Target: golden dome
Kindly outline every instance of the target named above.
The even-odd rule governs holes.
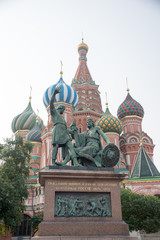
[[[78,51],[81,49],[86,49],[84,50],[88,51],[88,45],[83,42],[84,39],[82,37],[82,44],[81,42],[78,46]]]

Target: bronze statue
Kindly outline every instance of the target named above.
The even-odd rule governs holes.
[[[103,132],[100,127],[96,126],[95,125],[93,120],[92,119],[88,119],[86,124],[88,129],[88,130],[80,134],[78,134],[78,137],[76,143],[77,144],[77,148],[75,148],[77,155],[81,160],[82,165],[87,166],[95,166],[100,167],[102,166],[101,157],[102,149],[101,139],[101,135],[105,142],[106,142],[109,144],[110,142],[108,138]],[[75,138],[77,137],[77,133],[75,133]]]
[[[52,120],[54,126],[52,136],[52,143],[53,147],[52,156],[52,164],[55,165],[55,163],[57,156],[58,148],[61,147],[62,147],[64,153],[64,157],[68,157],[69,153],[68,152],[68,148],[70,151],[70,156],[73,161],[74,166],[82,166],[78,163],[76,154],[72,144],[71,138],[69,135],[67,127],[66,122],[62,115],[65,109],[65,106],[63,105],[59,105],[56,111],[54,104],[55,96],[55,95],[59,93],[60,93],[60,87],[56,87],[51,98],[50,105],[51,120]]]
[[[103,132],[100,127],[96,126],[95,125],[93,120],[92,119],[88,119],[86,124],[88,128],[88,130],[82,133],[78,134],[78,127],[77,129],[75,120],[73,121],[71,126],[69,132],[71,135],[75,140],[75,147],[74,149],[76,153],[76,155],[83,167],[84,166],[89,167],[91,166],[102,167],[102,150],[103,150],[101,142],[101,135],[105,141],[109,144],[110,142],[108,138]],[[66,158],[62,163],[57,163],[59,162],[55,163],[62,166],[67,164],[66,163],[70,161],[70,159]]]
[[[55,95],[60,93],[60,87],[56,87],[51,98],[50,105],[51,120],[52,120],[54,126],[53,130],[52,139],[53,150],[52,153],[52,165],[58,165],[63,166],[67,164],[71,159],[74,166],[83,167],[81,166],[90,167],[112,167],[116,165],[119,159],[119,150],[116,145],[110,142],[108,138],[101,129],[101,128],[95,125],[93,119],[88,119],[86,123],[88,130],[82,133],[78,134],[78,129],[76,126],[76,121],[74,120],[71,125],[69,130],[67,127],[66,122],[62,115],[65,109],[65,105],[59,105],[56,110],[54,104]],[[63,162],[56,162],[58,147],[62,147],[62,152]],[[101,136],[108,145],[103,149],[101,142]],[[76,140],[73,148],[72,142],[72,138]]]

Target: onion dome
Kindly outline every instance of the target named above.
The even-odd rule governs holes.
[[[31,105],[31,101],[29,101],[27,108],[20,114],[15,117],[12,121],[11,127],[13,132],[15,133],[16,131],[21,130],[30,130],[35,126],[36,120],[36,114],[33,110]],[[39,117],[39,121],[38,124],[41,130],[43,127],[43,122]]]
[[[55,88],[59,86],[60,88],[60,93],[56,94],[55,98],[55,102],[62,102],[67,103],[73,105],[74,109],[77,106],[78,102],[78,95],[76,91],[70,86],[66,84],[61,76],[58,82],[57,83],[53,85],[48,88],[47,89],[44,94],[43,98],[43,102],[46,108],[47,108],[50,103],[50,100]],[[62,71],[61,74],[62,76]]]
[[[122,131],[122,122],[117,118],[113,116],[110,112],[108,107],[108,103],[106,103],[106,110],[103,116],[96,122],[96,126],[99,126],[102,130],[104,133],[111,132],[118,133],[119,135]]]
[[[129,89],[127,89],[128,93],[126,98],[123,103],[119,106],[117,113],[118,118],[121,119],[127,116],[134,116],[132,115],[138,116],[142,118],[143,118],[144,114],[144,112],[143,108],[137,101],[132,98],[129,92]]]
[[[37,117],[35,126],[30,130],[26,136],[26,140],[28,141],[37,142],[41,142],[41,130],[38,123],[39,119],[38,117]]]
[[[86,49],[84,50],[88,51],[88,45],[84,43],[83,39],[84,40],[82,37],[82,44],[81,42],[78,46],[78,51],[82,49]]]

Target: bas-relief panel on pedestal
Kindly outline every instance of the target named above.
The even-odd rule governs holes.
[[[88,193],[84,192],[56,192],[55,195],[55,217],[110,217],[112,216],[111,209],[111,200],[110,193],[98,193],[92,192]]]

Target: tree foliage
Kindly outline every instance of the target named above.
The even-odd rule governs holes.
[[[29,176],[29,166],[27,166],[27,162],[29,162],[30,158],[30,154],[32,150],[32,144],[28,142],[24,143],[22,137],[19,136],[15,138],[15,140],[11,139],[7,139],[4,144],[0,144],[0,159],[3,160],[3,164],[0,165],[0,220],[2,220],[6,228],[13,229],[17,225],[21,223],[23,213],[25,209],[24,201],[28,196],[28,192],[26,184],[25,186],[25,181]]]
[[[123,219],[129,226],[130,231],[137,230],[143,230],[147,233],[159,232],[160,228],[160,201],[157,197],[149,195],[144,195],[133,193],[128,189],[121,189],[121,195],[122,213],[122,217]]]
[[[32,229],[34,230],[34,234],[33,235],[38,231],[38,225],[42,222],[43,218],[43,213],[40,213],[40,214],[32,216],[32,218],[30,220],[31,226],[32,224]]]

